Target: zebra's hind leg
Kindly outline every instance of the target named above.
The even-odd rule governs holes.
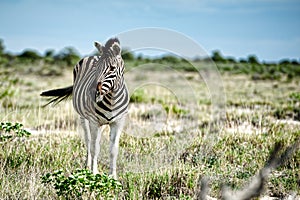
[[[118,154],[119,142],[120,136],[123,129],[124,124],[125,120],[125,116],[122,117],[122,118],[110,124],[110,175],[112,175],[115,179],[117,178],[116,169],[117,158]]]

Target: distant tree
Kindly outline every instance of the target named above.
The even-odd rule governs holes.
[[[47,63],[53,64],[54,62],[55,51],[53,49],[49,49],[45,51],[44,56],[44,61]]]
[[[291,63],[289,59],[283,59],[279,61],[279,65],[286,65]]]
[[[122,58],[126,61],[130,61],[134,60],[134,54],[128,49],[123,49],[122,52]]]
[[[288,59],[283,59],[279,61],[279,65],[286,65],[290,64],[295,65],[299,65],[300,64],[300,60],[299,62],[295,59],[292,60]]]
[[[295,59],[294,58],[291,62],[291,64],[295,65],[299,65],[300,63]]]
[[[137,56],[137,60],[138,60],[140,61],[144,59],[142,54],[140,54]]]
[[[41,59],[41,57],[37,51],[29,49],[26,49],[28,50],[24,50],[21,54],[20,53],[17,57],[24,60],[29,60],[27,61],[33,62],[37,60]]]
[[[259,62],[256,56],[254,55],[249,55],[247,61],[248,63],[253,64],[259,64]]]
[[[167,55],[163,56],[160,60],[164,62],[175,64],[180,62],[180,59],[172,55]]]
[[[54,56],[55,60],[65,62],[68,66],[73,65],[77,62],[80,58],[79,54],[75,48],[71,47],[66,47],[62,49],[58,54]]]
[[[4,54],[5,47],[3,43],[4,43],[2,39],[0,39],[0,55]]]
[[[0,65],[4,65],[8,63],[9,59],[8,61],[7,55],[6,57],[4,50],[5,48],[3,42],[3,41],[4,40],[0,39]]]
[[[55,53],[56,52],[52,49],[49,49],[45,51],[44,57],[54,57]]]
[[[234,57],[229,57],[225,59],[228,61],[226,62],[232,63],[236,63],[236,61]]]
[[[241,63],[247,63],[247,60],[243,58],[242,58],[238,61]]]
[[[216,62],[225,62],[226,61],[218,50],[214,51],[213,50],[212,59],[215,63]]]

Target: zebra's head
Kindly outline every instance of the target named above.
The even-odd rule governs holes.
[[[120,56],[121,56],[121,50],[120,43],[118,39],[119,38],[112,38],[108,40],[104,46],[99,43],[100,42],[95,41],[94,46],[95,44],[95,46],[99,52],[101,56],[109,57]]]
[[[97,42],[94,43],[100,54],[101,55],[99,68],[101,68],[97,71],[99,72],[97,80],[97,97],[100,102],[104,96],[110,92],[117,89],[123,81],[124,66],[124,62],[121,55],[121,48],[119,40],[116,38],[112,38],[108,40],[104,46]]]

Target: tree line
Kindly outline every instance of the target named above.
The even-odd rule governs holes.
[[[60,52],[55,52],[55,50],[51,49],[45,51],[44,55],[42,55],[35,50],[31,49],[25,49],[23,52],[14,54],[5,51],[5,47],[1,38],[0,41],[0,65],[12,65],[10,64],[22,62],[24,64],[31,64],[33,63],[42,61],[48,64],[57,64],[61,65],[64,64],[68,66],[75,64],[80,58],[80,56],[76,49],[72,47],[66,47],[59,51]]]
[[[73,47],[66,47],[59,51],[60,52],[55,52],[55,50],[51,49],[46,50],[42,56],[37,50],[29,49],[25,49],[23,52],[14,54],[5,51],[4,41],[0,38],[0,65],[9,65],[19,61],[25,64],[30,64],[36,62],[42,61],[48,64],[57,64],[62,65],[73,66],[81,57],[77,50]],[[225,57],[217,50],[213,51],[211,56],[206,58],[201,58],[195,57],[192,61],[196,62],[207,61],[214,61],[215,63],[228,64],[244,63],[256,65],[266,64],[287,65],[289,64],[294,65],[300,65],[300,60],[292,59],[283,59],[275,63],[268,63],[262,62],[254,55],[250,55],[246,58],[242,58],[238,60],[232,57]],[[122,56],[125,61],[141,61],[148,62],[146,61],[159,62],[167,62],[175,64],[181,62],[185,62],[185,60],[175,56],[169,55],[165,55],[158,58],[148,58],[141,55],[136,55],[128,49],[125,49]],[[93,56],[97,54],[96,50]]]
[[[214,62],[221,63],[240,63],[257,64],[288,64],[299,65],[300,63],[300,58],[298,62],[296,59],[283,59],[281,60],[276,63],[264,63],[260,61],[259,60],[256,55],[250,55],[246,58],[242,58],[238,60],[232,57],[227,57],[227,58],[222,56],[220,52],[221,51],[213,51],[211,58]]]

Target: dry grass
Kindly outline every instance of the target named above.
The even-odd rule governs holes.
[[[217,127],[218,133],[214,139],[206,138],[212,129],[209,125],[211,117],[211,101],[209,91],[201,77],[195,73],[187,73],[175,71],[153,71],[144,69],[129,71],[125,74],[128,86],[132,94],[137,89],[144,91],[140,94],[142,100],[138,103],[132,102],[130,106],[128,121],[120,142],[120,154],[118,162],[118,174],[123,187],[120,198],[131,199],[193,199],[199,178],[206,176],[210,177],[212,185],[211,196],[218,197],[220,187],[224,182],[235,188],[240,187],[263,166],[275,142],[282,141],[284,146],[288,146],[296,139],[300,137],[300,123],[288,116],[278,119],[274,114],[275,110],[284,105],[290,105],[288,98],[291,93],[300,91],[298,86],[299,80],[295,78],[292,82],[274,81],[254,81],[244,75],[223,74],[223,81],[227,100],[225,121]],[[28,138],[0,144],[3,148],[0,153],[0,199],[50,199],[57,198],[53,190],[43,185],[40,178],[44,174],[61,168],[70,172],[77,168],[83,168],[85,149],[78,125],[77,116],[72,107],[71,101],[62,103],[55,107],[40,108],[46,101],[38,96],[41,91],[58,87],[69,86],[72,82],[71,70],[67,70],[59,77],[43,77],[20,74],[10,75],[2,79],[14,93],[1,99],[0,112],[0,120],[4,122],[8,121],[21,123],[34,134]],[[264,194],[280,197],[284,197],[292,190],[299,194],[299,177],[300,155],[299,150],[286,164],[273,172]],[[100,171],[108,172],[108,129],[105,130],[101,143]],[[16,78],[20,79],[15,84],[12,80]]]

